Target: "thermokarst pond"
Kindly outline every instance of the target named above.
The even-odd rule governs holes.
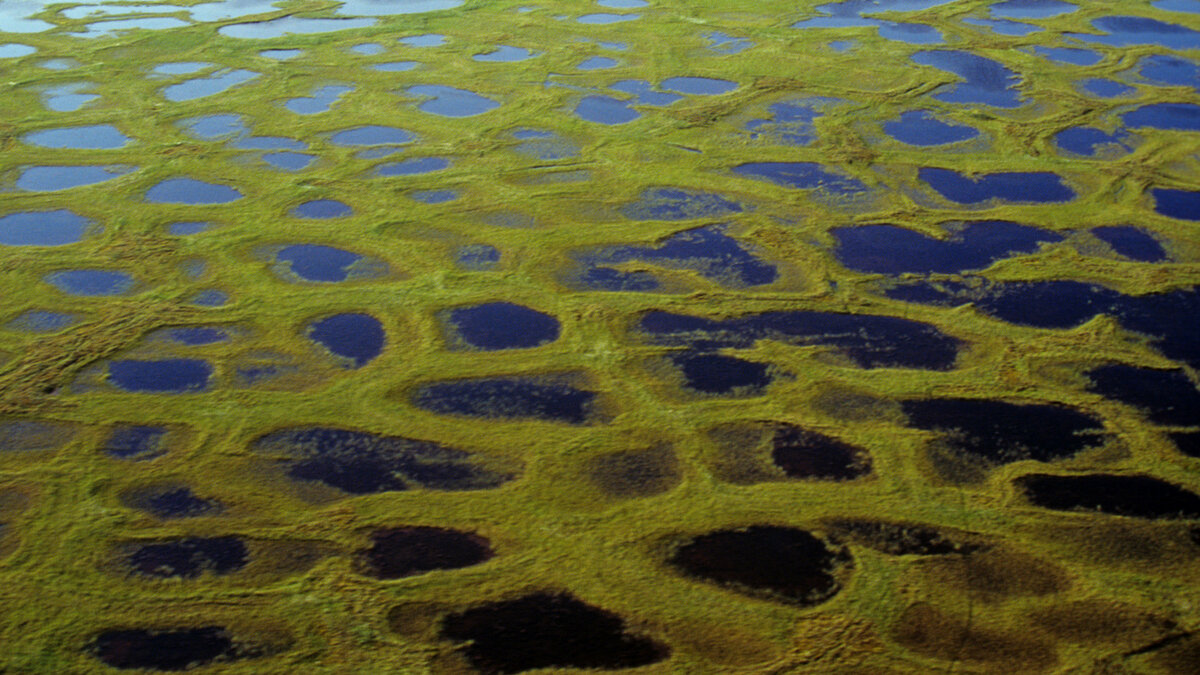
[[[386,342],[386,334],[382,324],[370,314],[347,313],[330,316],[313,322],[308,326],[308,337],[315,342],[319,343],[333,354],[353,361],[355,367],[361,367],[375,358],[381,353]]]
[[[451,342],[460,341],[466,346],[486,350],[497,350],[535,347],[558,339],[561,325],[553,316],[521,305],[503,302],[497,302],[448,310],[444,319]]]
[[[81,241],[88,232],[98,230],[93,221],[66,209],[50,211],[10,213],[0,217],[0,245],[11,246],[60,246]]]

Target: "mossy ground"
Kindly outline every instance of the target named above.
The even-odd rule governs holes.
[[[75,434],[55,450],[0,452],[0,607],[0,671],[54,673],[104,671],[83,649],[96,632],[113,627],[220,625],[264,651],[260,658],[209,666],[221,673],[452,672],[466,667],[434,634],[437,615],[529,590],[566,591],[627,618],[631,629],[670,643],[673,656],[643,672],[1185,672],[1200,668],[1196,638],[1177,637],[1200,628],[1200,579],[1196,548],[1183,525],[1041,511],[1024,505],[1009,483],[1036,463],[1007,464],[970,485],[947,484],[930,469],[924,447],[932,435],[906,427],[889,401],[932,395],[1066,403],[1101,414],[1120,448],[1065,461],[1061,468],[1143,472],[1198,490],[1197,466],[1130,409],[1085,392],[1078,373],[1107,359],[1160,368],[1174,365],[1104,316],[1069,331],[1017,327],[973,311],[901,303],[870,291],[879,277],[849,272],[830,255],[830,227],[887,221],[937,236],[943,220],[1009,219],[1063,232],[1131,222],[1170,242],[1171,264],[1138,264],[1060,244],[991,266],[984,275],[995,280],[1075,279],[1138,295],[1200,284],[1200,230],[1154,213],[1148,187],[1198,188],[1196,133],[1143,130],[1136,150],[1122,158],[1090,160],[1058,154],[1051,136],[1069,125],[1113,126],[1112,112],[1132,103],[1196,100],[1192,88],[1139,86],[1135,98],[1115,103],[1083,97],[1071,82],[1119,73],[1158,47],[1099,48],[1105,59],[1087,68],[1056,66],[1023,48],[1089,28],[1098,15],[1132,13],[1200,29],[1200,18],[1132,2],[1086,3],[1027,38],[998,36],[957,21],[986,12],[985,0],[964,0],[902,17],[936,26],[953,46],[1001,61],[1018,73],[1028,105],[1010,112],[943,103],[927,95],[955,76],[907,60],[924,47],[881,39],[873,28],[792,30],[818,2],[655,2],[634,22],[585,26],[572,17],[604,9],[585,3],[471,0],[451,11],[384,17],[371,29],[260,40],[221,38],[215,24],[86,40],[55,32],[3,36],[39,48],[37,55],[5,61],[0,91],[0,180],[13,181],[21,167],[50,164],[130,164],[141,169],[106,183],[54,193],[3,192],[3,212],[69,208],[104,225],[103,232],[71,246],[0,250],[1,321],[32,308],[77,312],[86,320],[53,336],[0,331],[0,410],[7,418],[73,423]],[[658,366],[663,349],[645,346],[630,329],[650,309],[719,316],[781,308],[883,314],[928,322],[970,344],[951,372],[858,368],[823,349],[762,342],[738,355],[790,372],[759,397],[727,398],[688,394]],[[925,560],[852,547],[854,570],[832,600],[804,611],[685,578],[667,568],[663,547],[682,536],[750,524],[789,525],[816,531],[827,518],[880,518],[969,531],[997,545],[990,553]],[[431,440],[524,464],[520,479],[493,491],[416,491],[336,498],[297,486],[249,449],[252,438],[291,425],[329,425]],[[676,293],[570,292],[562,281],[574,249],[650,242],[708,221],[632,222],[617,210],[652,186],[714,191],[752,208],[728,218],[738,239],[780,268],[780,281],[761,288],[732,291],[691,271],[659,271]],[[796,423],[870,450],[874,473],[858,481],[729,484],[713,474],[710,428],[748,420]],[[534,421],[469,421],[427,413],[409,405],[407,392],[431,379],[581,372],[613,416],[607,424],[573,426]],[[252,337],[204,348],[220,386],[182,395],[127,394],[103,384],[98,367],[162,326],[243,326]],[[384,582],[355,573],[353,552],[367,547],[370,529],[403,525],[459,528],[490,538],[497,556],[483,565]],[[114,549],[131,540],[233,534],[249,539],[257,560],[239,574],[182,581],[142,581],[113,570]],[[535,349],[481,353],[447,350],[438,314],[447,308],[488,301],[518,302],[559,318],[561,339]],[[936,200],[915,178],[920,165],[970,172],[1054,171],[1080,194],[1069,203],[966,209]],[[689,98],[619,127],[592,125],[570,114],[581,93],[629,77],[655,82],[678,74],[722,78],[742,85],[729,95]],[[320,159],[301,173],[273,172],[219,141],[196,141],[177,126],[182,119],[232,111],[256,133],[305,139]],[[262,249],[298,241],[336,246],[387,262],[387,276],[338,284],[292,284],[274,275]],[[402,127],[420,138],[403,156],[447,156],[450,169],[410,178],[366,178],[371,163],[323,140],[336,130],[367,124]],[[871,201],[847,209],[811,193],[735,176],[730,168],[745,161],[813,161],[854,176],[874,189]],[[304,337],[309,320],[339,311],[371,313],[385,323],[389,346],[362,369],[347,370]],[[741,125],[778,101],[814,95],[843,99],[816,121],[817,141],[801,148],[752,141]],[[661,491],[605,490],[593,478],[599,456],[670,447],[680,479]],[[180,481],[229,507],[219,516],[161,522],[121,505],[121,493],[162,481]],[[977,127],[985,137],[942,152],[907,147],[884,136],[877,125],[915,107]],[[195,102],[167,103],[160,89],[197,75],[150,79],[149,68],[177,60],[261,72],[253,82]],[[165,456],[142,464],[112,459],[97,449],[115,423],[185,427]],[[423,113],[397,92],[420,83],[467,88],[503,103],[496,111],[460,120]],[[52,271],[80,266],[126,270],[140,282],[130,297],[66,297],[40,279]],[[110,123],[138,142],[120,150],[43,150],[19,141],[30,130]],[[158,181],[178,175],[232,185],[246,196],[226,206],[147,205],[141,195]],[[579,156],[546,162],[514,152],[513,128],[545,128],[581,146]],[[234,386],[233,364],[266,351],[303,367],[275,384]],[[49,112],[38,97],[44,88],[84,80],[101,99],[75,113]],[[332,82],[354,85],[329,113],[299,117],[280,104]],[[296,203],[320,198],[344,200],[356,214],[332,223],[287,218]],[[456,270],[453,250],[475,242],[493,245],[503,253],[495,271]],[[470,58],[505,43],[542,52],[521,63],[480,63]],[[711,52],[703,35],[716,29],[757,43],[736,56]],[[460,189],[460,200],[429,206],[404,196],[420,189]],[[297,0],[275,14],[327,15],[335,3]],[[186,300],[207,287],[231,294],[225,307],[196,307]],[[395,39],[422,33],[446,34],[446,45],[414,50]],[[213,221],[212,232],[168,237],[168,222]],[[622,61],[614,70],[576,71],[577,63],[601,53]],[[536,226],[510,229],[489,222],[497,212],[528,215]],[[396,59],[423,63],[408,73],[382,73],[367,66]],[[303,55],[280,63],[257,55],[268,48],[301,48]],[[346,51],[362,41],[382,43],[388,51],[368,58]],[[38,62],[73,57],[80,67],[52,72]],[[192,258],[208,262],[199,280],[179,268]],[[860,43],[845,55],[826,46],[839,38]],[[627,51],[605,52],[603,41],[627,42]]]

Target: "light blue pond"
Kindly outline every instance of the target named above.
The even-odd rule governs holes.
[[[374,125],[368,125],[339,131],[329,139],[332,144],[340,146],[363,146],[400,145],[412,142],[416,137],[410,132],[399,128]]]
[[[179,124],[189,135],[204,140],[211,140],[248,133],[249,129],[245,125],[241,116],[234,114],[213,114],[204,116],[182,120]]]
[[[98,269],[81,269],[55,272],[45,276],[45,281],[66,294],[80,296],[108,296],[123,295],[132,289],[136,282],[131,276],[123,272]]]
[[[207,62],[173,62],[158,65],[151,70],[152,74],[168,76],[191,74],[215,65]]]
[[[640,117],[640,113],[630,108],[628,102],[606,96],[589,96],[582,99],[577,105],[574,112],[580,118],[586,121],[610,125],[617,125],[627,123]]]
[[[145,197],[148,203],[204,205],[229,203],[243,197],[236,189],[223,185],[211,183],[189,178],[176,178],[162,181],[148,190]]]
[[[974,128],[964,125],[948,123],[934,117],[930,111],[905,111],[898,120],[884,123],[883,129],[890,137],[907,144],[917,146],[935,146],[963,141],[978,137],[981,133]]]
[[[59,312],[40,310],[29,310],[15,317],[3,326],[6,330],[35,333],[50,333],[59,331],[77,323],[80,319],[79,315]]]
[[[64,208],[59,210],[11,213],[0,217],[0,245],[15,246],[58,246],[79,242],[95,224],[90,220]]]
[[[727,55],[739,53],[753,47],[756,43],[744,38],[737,38],[718,31],[705,34],[705,38],[710,41],[710,49],[718,53]]]
[[[422,48],[440,46],[444,44],[446,39],[444,35],[436,34],[426,34],[424,35],[411,36],[399,39],[398,42],[407,46]]]
[[[16,187],[23,190],[38,192],[57,191],[101,183],[114,179],[134,171],[134,167],[122,166],[39,166],[25,169],[16,181]]]
[[[173,102],[180,102],[193,100],[218,94],[257,78],[260,74],[253,71],[239,69],[227,71],[204,78],[198,78],[166,87],[162,91],[165,98]]]
[[[382,72],[406,72],[414,69],[421,65],[418,61],[398,61],[385,63],[371,65],[371,69]]]
[[[427,99],[418,104],[418,109],[424,112],[450,117],[465,117],[483,114],[500,106],[498,102],[470,91],[442,85],[419,85],[408,88],[406,92],[407,96]]]
[[[618,64],[618,60],[607,57],[595,56],[587,59],[576,66],[577,69],[582,71],[599,70],[613,68]]]
[[[115,149],[123,147],[132,140],[111,125],[93,125],[43,130],[27,134],[22,138],[24,142],[46,148],[63,149]]]
[[[577,19],[578,23],[593,25],[604,25],[636,20],[640,18],[640,14],[621,14],[595,13],[581,16]]]
[[[413,158],[381,165],[376,170],[376,175],[384,177],[416,175],[429,173],[446,169],[450,166],[450,161],[440,157],[424,157],[420,158]]]
[[[1077,48],[1038,46],[1033,47],[1035,53],[1049,60],[1065,64],[1081,66],[1087,66],[1094,65],[1103,59],[1103,55],[1093,50]]]
[[[341,85],[328,85],[314,90],[309,97],[303,97],[291,99],[284,103],[284,107],[293,113],[305,115],[317,114],[329,111],[334,103],[343,95],[352,91],[353,87]]]
[[[529,49],[505,45],[503,45],[490,52],[475,54],[472,58],[477,61],[484,62],[518,62],[526,60],[536,55],[534,51]]]
[[[259,51],[259,56],[276,60],[288,60],[296,57],[303,53],[303,50],[297,49],[271,49],[267,50]]]
[[[261,22],[226,25],[218,30],[219,34],[227,37],[243,39],[274,39],[290,34],[304,35],[326,33],[368,27],[376,24],[378,19],[370,18],[304,18],[293,16],[287,16],[279,19]]]
[[[95,85],[84,82],[61,85],[46,89],[43,93],[43,101],[49,110],[57,112],[73,112],[79,110],[89,103],[101,98],[94,94],[79,93]]]
[[[17,58],[29,55],[37,52],[36,48],[31,46],[17,43],[0,44],[0,59]]]
[[[673,77],[662,81],[659,85],[659,89],[690,95],[717,95],[727,93],[737,89],[739,85],[735,82],[721,79],[701,77]]]

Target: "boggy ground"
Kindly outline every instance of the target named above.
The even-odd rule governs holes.
[[[1193,406],[1198,344],[1179,314],[1200,282],[1194,82],[1179,78],[1199,52],[1200,14],[1189,0],[1096,3],[951,1],[878,2],[879,14],[857,1],[819,10],[816,2],[479,0],[349,4],[334,25],[338,2],[294,1],[229,14],[186,0],[143,29],[82,38],[88,10],[47,11],[0,36],[0,216],[70,210],[37,233],[37,215],[0,220],[0,671],[79,674],[140,667],[222,673],[515,672],[534,667],[637,668],[639,672],[1193,672],[1200,669],[1200,520]],[[850,260],[846,227],[910,230],[890,259]],[[458,319],[498,303],[542,330],[485,339]],[[964,132],[907,144],[886,130],[914,111]],[[108,125],[130,141],[113,147],[111,130],[71,147],[47,147],[41,130]],[[993,222],[1024,224],[1038,237],[966,251]],[[1070,321],[1038,321],[1039,307],[1004,305],[991,289],[1022,288]],[[1068,153],[1055,138],[1075,126],[1121,142]],[[119,272],[106,286],[56,287],[68,270]],[[1104,228],[1129,226],[1154,256],[1126,255]],[[1163,128],[1124,125],[1153,104],[1173,104]],[[671,318],[671,339],[655,339],[646,317]],[[961,303],[901,288],[961,289]],[[820,17],[850,17],[835,28],[794,23]],[[115,167],[113,171],[32,171],[45,166]],[[301,218],[302,203],[344,204]],[[1085,41],[1115,26],[1149,29]],[[1175,293],[1170,302],[1112,300]]]

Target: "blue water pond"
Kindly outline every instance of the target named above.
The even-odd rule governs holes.
[[[924,147],[954,143],[972,139],[979,136],[980,132],[970,126],[945,122],[935,117],[930,111],[924,110],[903,112],[898,120],[886,122],[882,126],[885,133],[898,141],[911,145]]]
[[[466,346],[486,350],[518,349],[535,347],[558,340],[560,329],[559,321],[551,315],[517,304],[505,302],[494,302],[449,310],[444,319],[452,347],[455,340],[461,340]]]
[[[329,199],[318,199],[302,203],[293,208],[289,213],[293,217],[307,219],[329,219],[345,217],[353,214],[353,209],[348,205],[340,201]]]
[[[419,158],[412,158],[380,165],[375,169],[375,174],[382,177],[418,175],[444,170],[450,166],[450,160],[440,157],[421,157]]]
[[[340,146],[364,146],[401,145],[409,143],[415,139],[415,135],[401,128],[373,125],[368,125],[339,131],[329,138],[332,144]]]
[[[27,134],[21,138],[24,142],[46,148],[61,149],[117,149],[126,145],[133,140],[111,125],[88,125],[44,130]]]
[[[79,269],[54,272],[45,277],[46,281],[68,295],[85,296],[109,296],[122,295],[132,290],[136,283],[132,276],[126,273],[112,270],[94,269]]]
[[[1151,191],[1155,202],[1155,210],[1159,213],[1169,217],[1183,220],[1200,221],[1200,192],[1176,189],[1156,188]]]
[[[23,170],[15,183],[16,187],[22,190],[37,192],[46,192],[63,190],[106,182],[130,173],[135,168],[126,166],[35,166]]]
[[[919,273],[955,273],[987,267],[999,259],[1017,254],[1034,253],[1041,244],[1062,241],[1061,235],[1040,228],[1004,221],[970,222],[946,239],[936,239],[901,227],[890,225],[869,225],[840,227],[830,230],[838,242],[835,253],[839,261],[851,269],[864,272],[890,274]]]
[[[1069,152],[1084,156],[1095,156],[1098,152],[1105,151],[1115,154],[1123,154],[1132,151],[1132,146],[1127,142],[1132,140],[1130,134],[1120,129],[1110,133],[1092,127],[1072,127],[1057,133],[1054,137],[1056,145],[1060,148]]]
[[[303,280],[317,282],[345,282],[351,275],[351,266],[363,259],[361,255],[333,247],[311,244],[297,244],[284,247],[276,253],[276,260],[287,265],[288,269]]]
[[[934,98],[947,102],[963,104],[978,103],[1003,108],[1013,108],[1022,105],[1022,95],[1016,87],[1019,81],[1016,73],[996,61],[969,52],[952,50],[939,50],[914,53],[911,58],[917,64],[931,66],[957,75],[965,80],[959,84],[948,85],[942,90],[934,94]]]
[[[802,189],[818,189],[835,195],[850,196],[865,192],[867,188],[865,184],[855,178],[837,174],[827,170],[821,164],[809,162],[756,162],[742,164],[733,168],[733,172],[739,175],[765,180],[787,187]]]
[[[918,170],[919,177],[946,199],[959,204],[977,204],[994,200],[1000,200],[1012,203],[1051,203],[1068,201],[1076,197],[1075,192],[1063,182],[1062,178],[1050,172],[1010,172],[987,174],[972,177],[947,169],[924,167]]]
[[[581,99],[574,110],[575,115],[586,121],[609,125],[616,125],[628,123],[640,117],[640,113],[630,107],[629,102],[606,96],[588,96]]]
[[[159,360],[113,360],[108,365],[108,379],[118,388],[132,392],[163,393],[180,393],[201,391],[207,387],[214,368],[206,361],[199,359],[161,359]]]
[[[1122,115],[1122,121],[1129,128],[1147,127],[1159,129],[1172,130],[1200,131],[1200,105],[1189,103],[1160,103],[1145,105]]]
[[[369,314],[357,313],[344,313],[331,316],[312,322],[308,328],[308,337],[323,346],[333,354],[352,360],[355,368],[360,368],[375,358],[381,353],[386,342],[386,333],[380,321]]]
[[[38,211],[11,213],[0,217],[0,245],[15,246],[58,246],[78,242],[90,231],[99,229],[94,222],[69,210],[61,209],[50,211]]]
[[[447,117],[467,117],[483,114],[500,106],[498,102],[470,91],[442,85],[419,85],[408,88],[405,92],[407,96],[423,99],[417,106],[421,111]]]
[[[670,269],[690,269],[711,280],[729,287],[737,288],[770,284],[779,277],[775,266],[759,259],[742,246],[736,239],[727,235],[722,226],[709,226],[683,231],[675,234],[655,246],[620,246],[602,247],[574,254],[575,259],[584,266],[578,282],[585,288],[596,290],[621,291],[647,291],[657,289],[660,283],[648,272],[623,272],[614,268],[615,265],[636,260],[646,261]]]
[[[210,205],[228,203],[242,198],[242,194],[237,190],[228,186],[187,178],[176,178],[162,181],[149,189],[145,196],[147,202],[165,204]]]
[[[1118,254],[1135,261],[1144,262],[1160,262],[1166,259],[1166,253],[1159,241],[1141,228],[1126,226],[1109,226],[1097,227],[1090,230],[1091,234],[1106,243]]]

